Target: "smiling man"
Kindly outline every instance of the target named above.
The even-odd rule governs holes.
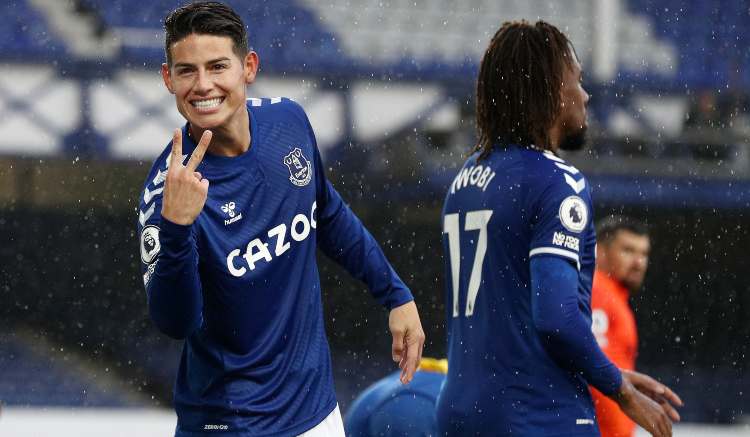
[[[185,340],[175,387],[175,406],[178,418],[176,435],[267,436],[343,436],[343,427],[333,387],[330,353],[325,335],[316,254],[317,247],[367,284],[376,300],[390,310],[389,327],[393,337],[392,356],[400,365],[402,383],[410,382],[421,357],[424,335],[411,293],[393,270],[377,243],[327,180],[313,131],[302,107],[287,98],[246,98],[246,87],[256,79],[258,55],[249,49],[244,24],[235,12],[219,2],[200,2],[174,10],[165,20],[167,61],[161,71],[167,89],[175,96],[176,106],[187,122],[156,160],[146,180],[140,204],[138,231],[141,238],[142,271],[151,317],[158,328],[171,337]]]

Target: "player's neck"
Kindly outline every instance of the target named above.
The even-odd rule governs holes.
[[[558,125],[554,125],[549,131],[548,135],[549,143],[547,147],[548,150],[556,155],[559,148],[561,134],[560,136],[560,130]]]
[[[244,153],[249,149],[250,145],[249,117],[246,109],[243,105],[235,116],[222,125],[211,129],[213,136],[207,152],[213,155],[229,157],[235,157]],[[195,143],[200,138],[204,130],[191,124],[190,127],[190,134]]]

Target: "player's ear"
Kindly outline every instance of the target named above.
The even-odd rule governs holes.
[[[170,93],[175,94],[175,92],[172,84],[172,80],[170,72],[170,69],[167,63],[163,63],[161,67],[161,73],[164,83],[166,87],[169,91]]]
[[[256,52],[251,50],[247,54],[244,59],[244,69],[245,81],[247,85],[253,83],[256,77],[257,71],[259,67],[259,58]]]

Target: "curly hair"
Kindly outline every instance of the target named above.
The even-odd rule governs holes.
[[[517,144],[528,147],[548,148],[550,141],[548,133],[555,119],[559,115],[564,68],[572,68],[575,52],[568,38],[554,26],[543,21],[537,21],[534,25],[522,20],[504,23],[493,37],[482,59],[477,84],[476,115],[477,119],[478,141],[474,151],[481,151],[479,159],[486,157],[495,145]]]

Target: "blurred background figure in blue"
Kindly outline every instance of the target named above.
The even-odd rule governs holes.
[[[371,385],[353,401],[344,419],[346,434],[349,437],[404,437],[408,436],[425,437],[437,435],[435,412],[436,401],[447,372],[447,360],[423,357],[412,382],[405,386],[399,381],[400,372],[395,372]]]

